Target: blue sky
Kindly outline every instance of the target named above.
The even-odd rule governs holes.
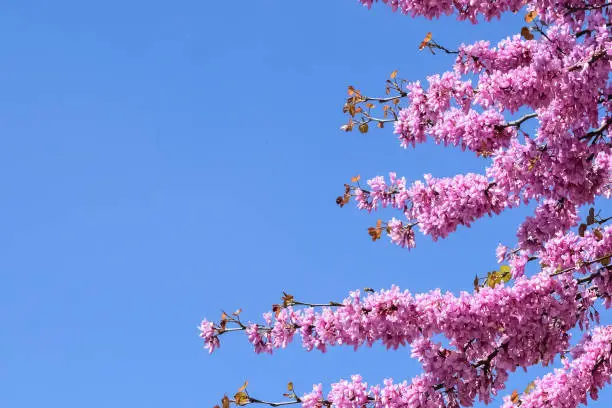
[[[243,336],[226,337],[219,352],[210,357],[201,347],[197,330],[200,319],[242,307],[244,319],[257,320],[286,291],[305,301],[342,300],[350,290],[366,287],[385,288],[394,283],[416,292],[438,287],[454,291],[470,288],[473,276],[496,268],[494,251],[498,241],[514,244],[514,231],[529,209],[518,209],[478,223],[437,244],[422,236],[412,253],[383,242],[371,243],[366,230],[378,217],[360,213],[352,206],[339,209],[333,201],[353,174],[367,178],[394,170],[412,180],[427,172],[441,177],[469,171],[482,171],[487,162],[457,150],[425,145],[416,150],[402,150],[388,128],[365,135],[341,133],[338,128],[345,121],[341,108],[348,84],[370,93],[380,92],[391,70],[398,69],[402,78],[419,79],[450,67],[451,58],[417,51],[417,45],[429,30],[438,42],[451,46],[485,37],[495,40],[520,31],[522,15],[508,16],[499,23],[477,26],[448,19],[434,22],[395,15],[380,6],[369,12],[354,1],[298,2],[274,0],[233,2],[211,1],[51,2],[25,0],[4,5],[0,18],[1,45],[0,152],[0,269],[0,406],[14,408],[213,407],[225,393],[232,394],[248,378],[251,395],[277,399],[291,380],[299,393],[308,391],[314,382],[327,384],[360,372],[372,384],[390,376],[399,381],[420,372],[408,349],[386,352],[379,346],[357,352],[339,347],[326,354],[303,352],[297,343],[271,357],[255,355]],[[523,387],[543,370],[537,368],[512,380],[509,390]],[[594,406],[610,406],[612,394],[608,389]]]

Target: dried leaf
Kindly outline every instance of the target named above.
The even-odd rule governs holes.
[[[356,109],[354,104],[351,104],[347,105],[349,115],[352,117],[354,117],[356,113]]]
[[[238,309],[234,312],[233,313],[234,316],[238,317],[242,311],[242,309],[240,308]]]
[[[526,14],[524,18],[527,23],[531,23],[537,16],[538,15],[536,11],[534,9]]]
[[[351,181],[352,183],[356,183],[359,182],[360,178],[360,175],[357,175],[353,177],[352,176]]]
[[[294,296],[283,292],[283,296],[282,298],[284,307],[287,307],[292,305],[294,301]]]
[[[365,123],[361,123],[358,128],[360,132],[364,134],[368,132],[369,127],[367,123],[363,122]]]
[[[384,123],[382,122],[378,122],[377,127],[382,129],[383,127],[384,129]]]
[[[353,96],[355,92],[355,90],[353,86],[348,86],[348,94],[349,96]]]
[[[382,234],[382,230],[383,229],[379,228],[370,227],[369,229],[368,227],[368,232],[373,241],[375,241],[381,238]]]
[[[342,204],[343,205],[345,205],[349,203],[351,196],[349,193],[345,193],[343,197]]]
[[[234,402],[238,405],[245,405],[250,402],[250,400],[248,396],[245,392],[241,391],[234,395]]]
[[[521,32],[520,31],[521,36],[527,40],[532,40],[534,39],[534,35],[533,35],[528,27],[522,27]]]
[[[583,223],[582,225],[581,223],[578,230],[580,238],[581,237],[584,237],[585,231],[586,233],[587,225]]]
[[[424,39],[422,41],[419,46],[419,50],[423,50],[431,40],[432,38],[432,33],[430,32],[428,32]]]
[[[587,225],[591,225],[595,223],[595,212],[594,208],[590,208],[589,211],[589,213],[586,220]]]
[[[519,395],[517,391],[515,390],[514,390],[511,395],[511,402],[515,404],[518,403],[519,399]]]
[[[275,314],[276,317],[278,317],[283,307],[281,305],[277,304],[273,304],[272,309],[272,310]]]
[[[605,258],[600,261],[601,265],[606,266],[608,266],[609,265],[611,261],[611,257],[609,256]]]
[[[375,108],[375,105],[371,103],[366,103],[366,107],[369,109]]]
[[[599,241],[603,239],[603,235],[600,229],[598,228],[594,230],[593,229],[593,233],[597,240]]]
[[[396,71],[395,69],[390,75],[390,77],[392,80],[395,79],[398,73],[397,69]]]
[[[539,157],[535,157],[529,160],[528,169],[530,171],[534,169],[535,167],[535,166],[539,160]]]
[[[477,293],[479,290],[479,280],[478,275],[476,275],[473,282],[474,289]]]
[[[294,391],[294,387],[292,382],[288,382],[287,386],[287,390],[290,391]]]
[[[230,406],[230,401],[226,394],[222,399],[222,408],[229,408]]]
[[[245,391],[248,385],[248,380],[245,380],[244,384],[238,389],[238,392],[242,392]]]

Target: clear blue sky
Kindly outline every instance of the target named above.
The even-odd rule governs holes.
[[[395,15],[380,6],[370,13],[352,0],[317,2],[269,0],[259,1],[33,1],[5,2],[0,13],[1,52],[0,75],[0,328],[0,406],[10,408],[212,407],[224,393],[232,394],[248,378],[252,395],[270,399],[278,398],[290,379],[298,392],[308,391],[313,383],[329,383],[359,372],[372,384],[386,377],[410,378],[420,371],[406,349],[386,353],[381,346],[357,352],[339,347],[326,354],[303,352],[297,343],[272,357],[255,355],[243,336],[226,337],[219,352],[210,357],[201,347],[197,329],[200,320],[242,307],[244,319],[258,320],[285,290],[306,301],[341,300],[352,288],[385,288],[394,283],[417,292],[438,286],[455,291],[470,288],[473,276],[495,268],[494,249],[500,240],[513,245],[516,227],[528,209],[520,209],[479,223],[435,244],[420,236],[417,249],[410,253],[385,242],[371,243],[365,230],[377,220],[350,207],[339,210],[333,202],[351,176],[359,173],[365,178],[393,170],[414,180],[429,172],[439,177],[483,169],[487,162],[456,150],[426,145],[416,150],[402,150],[389,129],[365,135],[341,133],[343,97],[349,83],[372,94],[383,90],[384,79],[396,68],[404,78],[419,79],[451,66],[451,58],[417,51],[417,44],[429,30],[438,42],[451,46],[485,37],[497,39],[520,30],[522,16],[509,16],[498,24],[475,26],[450,19],[434,22]],[[520,389],[543,370],[535,369],[511,382]],[[612,402],[609,389],[594,406],[605,407]]]

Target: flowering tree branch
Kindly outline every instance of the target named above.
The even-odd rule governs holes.
[[[386,379],[383,384],[370,386],[358,375],[332,384],[325,397],[322,385],[315,385],[311,391],[298,396],[290,383],[285,401],[276,402],[250,397],[244,384],[232,398],[224,397],[222,406],[258,404],[273,406],[300,404],[306,408],[415,408],[471,406],[477,399],[488,404],[503,389],[511,372],[537,364],[547,365],[569,352],[573,359],[564,361],[564,368],[536,380],[523,394],[515,390],[504,399],[504,407],[576,406],[594,397],[612,376],[612,328],[599,326],[598,302],[606,309],[612,308],[612,227],[592,207],[581,224],[580,212],[601,197],[612,197],[612,143],[607,135],[611,122],[610,50],[612,45],[609,2],[602,0],[527,0],[471,1],[382,0],[396,12],[429,18],[452,14],[477,24],[526,7],[525,26],[516,30],[517,34],[492,45],[488,40],[451,48],[438,44],[429,32],[416,48],[457,56],[450,70],[413,83],[399,78],[394,70],[386,81],[384,97],[370,97],[350,85],[343,109],[349,120],[340,129],[368,133],[370,124],[381,128],[391,122],[402,147],[409,148],[428,141],[465,150],[485,159],[487,168],[480,174],[471,173],[439,178],[426,173],[422,180],[409,181],[393,172],[361,182],[357,175],[335,201],[341,208],[353,200],[359,209],[370,212],[385,208],[398,213],[388,221],[379,220],[367,233],[374,242],[386,233],[394,244],[410,249],[416,248],[415,229],[435,240],[445,238],[462,226],[469,227],[478,220],[524,204],[535,203],[535,211],[518,226],[516,249],[510,250],[500,243],[496,251],[499,269],[474,278],[474,292],[455,295],[438,289],[416,295],[399,289],[354,291],[343,302],[305,303],[286,293],[263,317],[263,324],[242,321],[239,310],[229,315],[224,312],[219,322],[202,321],[199,334],[210,353],[220,346],[219,336],[231,332],[245,332],[257,353],[270,353],[286,346],[298,336],[307,351],[344,345],[358,348],[381,343],[388,348],[411,346],[412,356],[422,364],[422,374],[401,384]],[[577,328],[587,333],[581,343],[570,348],[571,332]],[[520,126],[537,117],[530,135]],[[529,274],[527,264],[537,261],[541,271]],[[359,0],[369,8],[376,0]],[[519,112],[528,112],[516,120],[508,120]],[[447,340],[444,345],[434,340],[437,335]]]

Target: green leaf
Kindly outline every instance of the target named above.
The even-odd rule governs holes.
[[[512,278],[510,266],[506,265],[501,265],[500,268],[499,272],[501,275],[501,279],[503,282],[507,282]]]

